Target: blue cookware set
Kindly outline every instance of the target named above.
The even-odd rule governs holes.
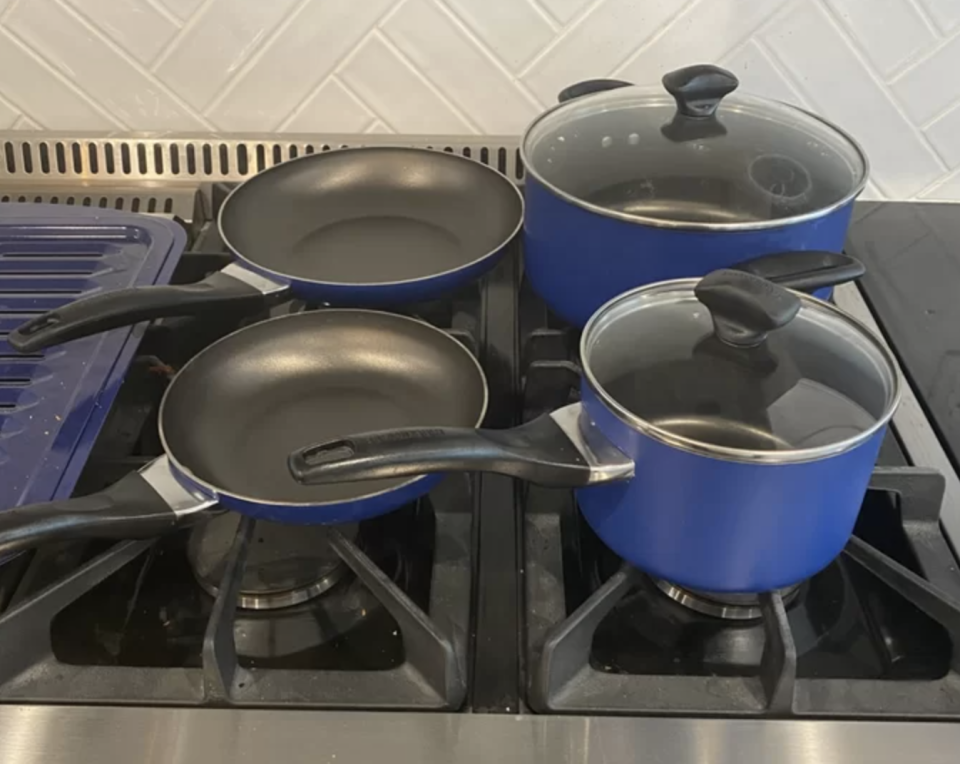
[[[399,428],[358,434],[319,435],[289,455],[290,480],[301,486],[358,485],[351,499],[311,516],[318,522],[343,522],[392,510],[429,489],[432,482],[403,482],[404,490],[364,492],[364,482],[464,470],[493,471],[549,485],[574,487],[585,519],[608,546],[639,569],[686,587],[717,592],[761,592],[791,585],[819,571],[838,555],[850,537],[884,433],[900,397],[896,362],[871,331],[826,301],[832,286],[859,277],[863,266],[840,254],[854,201],[866,183],[868,165],[861,147],[841,129],[799,108],[738,92],[735,76],[715,66],[693,66],[664,75],[662,88],[643,88],[608,80],[584,82],[563,92],[560,103],[536,119],[523,136],[524,204],[510,202],[512,191],[491,185],[487,196],[517,216],[500,215],[501,235],[454,274],[448,267],[423,277],[416,296],[436,296],[492,268],[522,217],[525,276],[553,312],[580,327],[581,402],[511,430],[476,430],[471,417],[485,408],[485,383],[477,366],[482,397],[462,422],[417,421]],[[230,489],[190,479],[190,466],[178,457],[179,470],[159,469],[172,503],[208,507]],[[349,290],[348,305],[384,304],[382,283]],[[249,497],[230,508],[256,517],[273,516],[270,496]],[[225,232],[225,239],[246,268],[260,257]],[[79,333],[61,333],[53,342],[109,328],[95,320]],[[305,286],[294,278],[279,281],[295,291]],[[0,552],[5,536],[16,532],[0,526]]]

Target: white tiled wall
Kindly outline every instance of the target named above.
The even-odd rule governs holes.
[[[875,167],[869,193],[890,198],[960,199],[960,0],[0,0],[0,128],[122,130],[455,133],[515,134],[565,86],[580,79],[611,75],[641,83],[655,83],[664,71],[690,63],[717,62],[738,72],[743,88],[806,105],[840,123],[863,142]]]

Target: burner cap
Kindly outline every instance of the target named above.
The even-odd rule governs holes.
[[[308,601],[322,594],[334,586],[348,570],[329,544],[329,526],[299,526],[257,521],[254,527],[243,575],[238,602],[239,607],[254,610],[269,610],[287,607]],[[193,530],[188,541],[187,555],[198,583],[210,596],[216,596],[224,573],[226,561],[235,539],[241,518],[238,514],[229,512],[217,516]],[[351,540],[356,538],[358,525],[337,526],[339,531]]]
[[[657,587],[670,598],[692,610],[705,615],[727,620],[748,620],[760,618],[762,614],[758,594],[739,594],[707,592],[685,588],[663,580],[656,580]],[[799,592],[800,584],[778,590],[785,605],[790,604]]]

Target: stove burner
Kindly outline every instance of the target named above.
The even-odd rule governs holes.
[[[704,615],[726,620],[751,620],[760,618],[762,614],[757,594],[739,594],[707,592],[685,588],[663,580],[655,580],[659,590],[675,601],[694,611]],[[789,605],[796,597],[800,588],[800,583],[779,590],[785,606]]]
[[[256,521],[243,574],[238,606],[250,610],[272,610],[289,607],[309,601],[329,590],[342,579],[348,569],[328,544],[330,529],[325,526],[295,526]],[[225,565],[242,517],[235,513],[225,513],[194,529],[188,541],[187,555],[197,581],[208,594],[216,596],[225,571]],[[351,540],[356,538],[358,525],[339,526],[338,530]]]

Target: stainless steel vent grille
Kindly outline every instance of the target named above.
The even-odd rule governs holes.
[[[149,195],[117,195],[102,193],[91,194],[63,192],[59,193],[24,194],[14,195],[0,192],[0,202],[64,204],[70,206],[78,206],[108,208],[138,212],[169,214],[174,212],[174,197],[165,194]]]
[[[141,137],[109,136],[72,136],[46,133],[0,132],[2,174],[0,190],[5,192],[12,183],[22,187],[24,182],[77,181],[87,184],[154,181],[159,183],[200,181],[237,182],[281,162],[301,155],[352,147],[374,145],[405,145],[456,153],[494,167],[518,183],[524,177],[517,138],[482,138],[439,136],[379,136],[375,135],[309,136],[229,136]],[[101,200],[110,195],[89,193],[89,206],[100,206]],[[31,195],[24,191],[16,196],[29,200]]]

